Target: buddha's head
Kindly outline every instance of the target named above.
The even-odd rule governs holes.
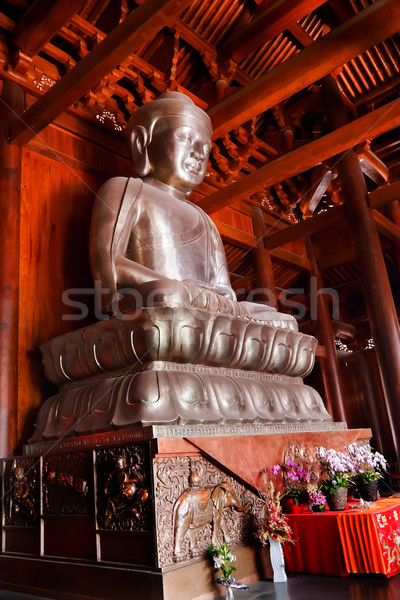
[[[178,92],[169,92],[157,99],[137,109],[130,118],[127,130],[134,166],[137,174],[141,177],[149,176],[170,186],[181,192],[188,193],[201,183],[205,175],[211,144],[212,129],[210,120],[206,113],[194,104],[190,98]]]

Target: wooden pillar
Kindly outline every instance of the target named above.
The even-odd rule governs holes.
[[[394,446],[398,461],[400,461],[400,420],[398,416],[400,411],[400,333],[398,320],[376,226],[368,204],[366,187],[357,155],[354,150],[351,149],[337,157],[337,166],[344,202],[345,212],[353,239],[359,273],[381,376]],[[330,128],[336,129],[347,123],[347,115],[338,85],[331,76],[324,80],[323,91]]]
[[[400,228],[400,206],[399,201],[395,200],[395,201],[387,205],[388,212],[388,216],[392,221],[395,224]],[[400,243],[395,243],[396,251],[396,259],[397,265],[400,269]]]
[[[382,429],[376,404],[376,395],[374,392],[371,380],[370,374],[365,356],[363,352],[358,352],[357,354],[358,360],[356,364],[356,372],[359,377],[359,380],[363,382],[365,397],[368,404],[369,413],[374,440],[374,445],[375,449],[384,454],[385,453],[384,432]]]
[[[340,368],[336,349],[335,340],[330,313],[328,298],[322,291],[324,287],[321,273],[317,265],[317,260],[316,253],[310,238],[307,238],[307,254],[312,266],[311,276],[315,278],[316,286],[312,286],[311,293],[316,292],[316,327],[317,337],[320,344],[325,347],[326,354],[326,358],[320,358],[320,362],[325,391],[327,409],[335,421],[343,422],[346,421],[340,381]],[[313,304],[310,297],[310,305]]]
[[[21,87],[12,82],[4,82],[0,105],[0,191],[2,211],[0,222],[0,382],[0,456],[9,456],[14,453],[18,437],[17,408],[18,396],[17,392],[18,378],[18,332],[19,266],[20,212],[21,156],[21,149],[8,143],[9,125],[15,114],[23,114],[24,95]]]
[[[262,209],[258,207],[253,207],[252,218],[253,232],[256,239],[256,244],[253,250],[255,272],[256,288],[261,291],[257,295],[256,301],[272,306],[277,307],[276,293],[271,259],[269,251],[265,248],[264,239],[265,229]]]

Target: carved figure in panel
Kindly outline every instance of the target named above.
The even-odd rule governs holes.
[[[103,309],[113,313],[142,307],[163,305],[201,308],[241,317],[253,317],[267,322],[297,330],[297,324],[294,318],[277,312],[273,307],[247,302],[238,302],[231,286],[223,245],[217,229],[209,217],[198,207],[187,200],[187,196],[201,183],[205,174],[211,145],[212,128],[210,118],[186,96],[178,92],[170,92],[137,109],[132,115],[128,124],[127,133],[137,179],[117,177],[106,182],[97,195],[93,212],[90,244],[93,279],[101,283]]]
[[[93,514],[94,508],[93,503],[92,468],[92,457],[90,452],[77,452],[64,454],[48,455],[43,457],[43,514],[75,514],[80,515]]]
[[[183,560],[182,545],[184,538],[188,533],[190,545],[190,556],[199,556],[203,550],[196,546],[194,531],[208,523],[212,523],[212,544],[217,545],[220,532],[222,532],[225,543],[230,543],[230,534],[224,519],[223,512],[226,508],[234,507],[237,511],[243,512],[247,507],[240,504],[235,492],[228,481],[211,487],[202,487],[200,480],[200,476],[195,466],[192,466],[189,481],[189,487],[183,491],[175,503],[173,511],[174,533],[174,561]]]
[[[108,454],[106,461],[97,460],[97,467],[98,479],[100,479],[98,521],[100,527],[106,529],[122,529],[143,530],[149,527],[149,508],[147,504],[149,494],[142,453],[121,449],[116,449]],[[107,462],[109,466],[104,478],[99,478],[101,462]]]
[[[207,545],[217,538],[222,542],[226,535],[232,545],[247,541],[252,538],[251,527],[252,514],[262,510],[262,504],[256,496],[235,480],[203,458],[197,458],[193,466],[189,457],[175,457],[173,458],[155,458],[154,463],[155,493],[158,566],[163,567],[177,561],[187,560],[198,554],[205,554]],[[214,489],[215,507],[211,497]],[[216,517],[213,529],[213,513]],[[233,506],[237,502],[237,509]]]
[[[287,446],[283,457],[282,464],[285,465],[290,461],[294,462],[310,473],[309,483],[316,484],[320,477],[320,467],[313,455],[313,449],[310,454],[309,448],[302,442],[293,442]],[[291,481],[288,479],[287,474],[284,469],[282,473],[283,482],[288,489],[291,485]]]
[[[37,465],[34,460],[16,459],[13,461],[6,461],[5,478],[5,495],[4,499],[5,517],[5,524],[9,526],[24,526],[35,525],[38,523],[39,511],[39,498],[38,475]]]

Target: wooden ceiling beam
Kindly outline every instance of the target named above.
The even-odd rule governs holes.
[[[219,221],[214,221],[215,224],[223,240],[228,243],[246,249],[250,249],[254,248],[256,244],[256,240],[255,236]],[[293,268],[303,271],[310,272],[311,268],[310,261],[306,258],[283,248],[276,248],[271,251],[271,257],[276,262],[287,265]]]
[[[372,210],[372,215],[376,224],[378,231],[384,235],[389,239],[397,244],[400,242],[400,228],[375,209]]]
[[[304,47],[311,45],[315,41],[298,23],[294,23],[288,27],[289,31],[298,42]]]
[[[238,229],[230,225],[223,223],[219,221],[215,220],[214,223],[217,228],[219,233],[225,242],[229,243],[242,248],[246,249],[254,247],[256,243],[256,239],[254,235],[251,234]]]
[[[209,110],[214,129],[214,137],[219,137],[274,106],[328,74],[379,42],[397,33],[400,29],[400,2],[396,0],[377,0],[376,2],[303,50],[243,88],[231,95]],[[287,11],[292,2],[287,1]]]
[[[236,61],[239,61],[249,54],[263,46],[266,42],[272,39],[318,7],[323,4],[326,0],[278,0],[250,22],[237,30],[220,46],[219,51],[224,55],[231,58]]]
[[[52,38],[55,34],[79,9],[84,4],[84,0],[54,0],[49,3],[48,0],[35,0],[28,8],[17,23],[11,38],[11,42],[13,46],[20,49],[26,54],[30,56],[36,55]]]
[[[137,8],[100,43],[50,89],[30,108],[15,122],[11,138],[11,143],[25,144],[100,81],[107,74],[145,43],[153,38],[157,32],[179,15],[190,4],[191,0],[147,0]]]
[[[320,214],[274,233],[265,236],[265,242],[267,249],[273,249],[295,240],[301,238],[314,234],[321,231],[325,228],[330,227],[344,219],[344,210],[343,206],[337,206],[324,213]]]
[[[369,204],[372,209],[376,209],[381,207],[391,202],[400,200],[400,181],[392,184],[383,186],[374,191],[369,193],[368,196]]]
[[[299,147],[284,155],[268,163],[253,173],[242,178],[205,198],[201,204],[202,208],[210,214],[238,200],[245,199],[258,191],[276,184],[305,171],[326,160],[358,144],[366,138],[373,138],[400,125],[400,102],[395,100],[365,115],[314,141]]]
[[[270,253],[275,262],[278,262],[308,273],[311,272],[311,264],[308,258],[302,256],[288,250],[284,248],[278,248],[278,247],[271,250]]]

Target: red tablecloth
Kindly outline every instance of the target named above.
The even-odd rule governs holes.
[[[350,573],[382,573],[390,576],[400,572],[400,500],[396,498],[380,499],[368,510],[348,510],[339,512],[313,513],[308,512],[287,516],[295,538],[299,541],[295,545],[287,544],[284,547],[286,566],[289,572],[304,572],[331,575],[346,576]]]
[[[347,576],[341,546],[337,521],[338,512],[314,513],[308,512],[303,514],[287,515],[290,526],[293,531],[294,539],[299,540],[294,544],[284,544],[284,550],[287,572],[300,572],[324,574],[328,575]]]
[[[400,572],[400,503],[398,498],[382,499],[375,503],[372,508],[362,512],[348,511],[337,513],[338,526],[346,569],[350,573],[381,573],[390,576]]]

